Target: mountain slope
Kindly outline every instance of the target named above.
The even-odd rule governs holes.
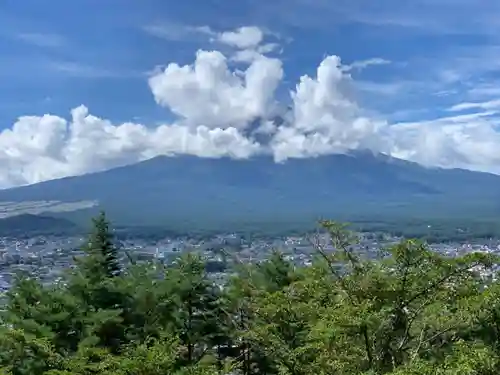
[[[44,215],[23,214],[0,219],[0,235],[4,236],[11,235],[17,235],[27,233],[34,234],[34,233],[38,234],[55,233],[53,232],[64,233],[76,232],[78,229],[76,225],[71,221],[60,218],[56,218]]]
[[[278,165],[269,157],[260,157],[249,160],[205,159],[187,156],[154,158],[140,163],[103,172],[56,180],[0,191],[0,201],[55,200],[70,202],[95,199],[119,224],[156,224],[160,222],[192,221],[209,224],[236,221],[291,220],[321,216],[352,215],[374,216],[403,214],[412,215],[500,215],[500,176],[463,170],[429,169],[414,163],[366,152],[357,152],[349,155],[336,155],[307,159],[294,159]]]

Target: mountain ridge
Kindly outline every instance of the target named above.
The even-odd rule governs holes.
[[[496,215],[500,213],[500,175],[458,169],[428,168],[412,162],[366,151],[346,153],[306,159],[291,159],[278,164],[269,156],[260,156],[249,159],[213,158],[200,158],[193,156],[160,156],[137,163],[99,172],[53,180],[0,191],[0,201],[53,200],[68,202],[91,200],[99,202],[99,208],[107,210],[118,224],[189,222],[199,221],[201,225],[211,222],[230,223],[240,220],[266,221],[344,215],[364,215],[371,216],[403,214],[414,215]]]
[[[228,156],[216,157],[202,157],[191,155],[160,155],[154,157],[136,162],[129,163],[111,168],[79,175],[67,176],[39,182],[1,189],[0,192],[5,191],[15,190],[31,186],[38,185],[38,186],[52,183],[54,181],[67,181],[85,176],[89,176],[105,174],[111,171],[127,169],[130,167],[138,167],[145,163],[170,159],[182,159],[186,160],[190,159],[194,161],[201,160],[223,160],[241,162],[253,162],[260,159],[271,160],[273,156],[265,155],[255,155],[248,158],[236,159]],[[398,158],[382,153],[377,153],[370,150],[353,150],[341,154],[319,155],[306,158],[290,158],[281,162],[274,162],[275,164],[280,165],[297,161],[304,161],[343,156],[354,158],[376,159],[395,164],[410,166],[415,166],[432,171],[439,171],[461,173],[475,173],[497,177],[500,177],[500,175],[491,172],[477,171],[460,168],[446,168],[438,166],[425,166],[416,162]]]

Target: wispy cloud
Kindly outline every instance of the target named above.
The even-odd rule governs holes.
[[[54,48],[61,47],[66,44],[66,39],[62,36],[57,34],[45,33],[20,33],[14,36],[18,39],[22,41],[39,47],[43,47]]]
[[[318,3],[322,4],[323,8],[338,12],[344,16],[346,21],[353,21],[374,26],[384,26],[395,27],[425,34],[480,35],[496,35],[500,29],[500,23],[496,16],[500,11],[500,5],[497,1],[487,0],[478,5],[477,1],[469,0],[415,0],[408,2],[392,0],[380,2],[350,1],[342,1],[333,3],[326,0],[319,0]]]
[[[227,45],[241,49],[255,48],[257,46],[261,43],[264,37],[264,33],[260,28],[253,26],[248,26],[242,27],[234,31],[226,31],[221,33],[217,35],[216,40],[221,43],[227,44]]]
[[[165,22],[160,23],[154,23],[142,27],[142,30],[155,37],[174,42],[184,42],[192,40],[197,40],[204,36],[212,36],[216,34],[207,26],[192,26],[175,23]]]
[[[345,71],[356,70],[362,70],[370,66],[382,65],[386,65],[391,63],[391,61],[383,58],[377,57],[373,58],[372,58],[364,60],[355,61],[344,68]]]
[[[406,33],[416,33],[424,35],[484,35],[497,37],[500,30],[500,21],[497,16],[500,12],[500,2],[492,0],[485,0],[479,3],[473,0],[416,0],[408,1],[392,0],[374,1],[352,0],[339,0],[335,1],[327,0],[275,0],[266,4],[259,4],[259,10],[254,10],[262,20],[278,22],[295,27],[330,29],[338,25],[355,23],[369,26],[395,28]],[[244,1],[251,9],[252,1]]]
[[[399,93],[407,87],[404,82],[397,81],[389,82],[362,81],[355,82],[355,86],[358,90],[363,91],[368,93],[388,95],[394,95]]]
[[[483,97],[489,97],[494,96],[499,97],[500,95],[500,83],[496,82],[498,83],[482,83],[468,90],[467,94],[472,97],[474,98]]]
[[[416,94],[437,95],[441,95],[452,92],[452,89],[445,90],[446,86],[438,80],[432,80],[432,77],[422,77],[418,76],[413,78],[395,78],[388,80],[359,80],[355,81],[355,87],[359,90],[369,93],[387,95],[398,95],[403,94],[406,96]]]
[[[487,110],[500,109],[500,99],[495,99],[497,100],[492,100],[484,102],[465,102],[457,104],[449,108],[448,110],[453,112],[469,110],[473,109],[477,110],[478,109]]]
[[[420,108],[416,109],[405,109],[393,111],[388,113],[384,113],[383,116],[388,120],[393,123],[397,123],[409,121],[418,117],[428,116],[431,111],[427,108]]]
[[[139,77],[142,75],[137,72],[125,71],[118,69],[111,69],[94,66],[72,61],[51,61],[46,64],[47,68],[72,77],[83,78],[124,78]]]

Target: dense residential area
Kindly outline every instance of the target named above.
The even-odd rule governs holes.
[[[280,251],[287,260],[297,266],[311,265],[313,258],[318,255],[314,245],[318,239],[325,241],[324,237],[313,233],[293,236],[283,236],[274,238],[267,236],[256,236],[250,237],[232,233],[194,238],[188,236],[155,238],[127,236],[129,238],[121,239],[116,235],[115,242],[120,258],[128,262],[130,256],[136,261],[141,262],[152,261],[169,264],[183,253],[194,252],[200,255],[207,263],[207,271],[222,279],[229,274],[237,263],[259,263],[265,261],[273,251]],[[73,265],[74,257],[82,255],[82,245],[86,240],[84,236],[48,235],[35,235],[22,238],[10,237],[0,238],[0,290],[7,291],[17,272],[27,272],[46,283],[51,283],[59,279],[65,270]],[[473,239],[461,242],[449,241],[441,243],[434,243],[429,246],[431,250],[446,256],[458,256],[473,252],[500,253],[500,239]],[[402,240],[402,237],[386,234],[365,232],[358,234],[358,243],[354,246],[356,252],[369,258],[376,257],[381,248],[388,247]]]

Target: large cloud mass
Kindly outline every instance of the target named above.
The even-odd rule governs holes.
[[[427,122],[399,124],[391,124],[368,116],[352,97],[352,78],[338,56],[327,56],[319,65],[314,76],[302,76],[295,88],[291,90],[289,103],[277,103],[275,93],[284,76],[281,60],[265,54],[275,50],[272,44],[263,45],[264,33],[256,28],[241,28],[235,31],[218,34],[217,42],[231,46],[232,55],[226,56],[217,51],[198,51],[193,64],[182,66],[172,63],[149,78],[149,85],[157,103],[167,108],[178,117],[176,121],[153,128],[137,123],[114,124],[108,120],[92,116],[85,106],[75,108],[68,119],[52,115],[20,117],[12,127],[0,133],[0,187],[7,187],[96,171],[142,160],[158,155],[189,154],[204,157],[230,156],[236,158],[247,158],[259,153],[271,153],[277,162],[290,158],[309,157],[332,153],[342,153],[352,149],[369,149],[429,165],[449,167],[456,166],[498,172],[495,165],[500,165],[500,134],[490,116],[496,113],[500,106],[469,103],[451,109],[455,111],[474,108],[489,111],[465,115],[458,115]]]

